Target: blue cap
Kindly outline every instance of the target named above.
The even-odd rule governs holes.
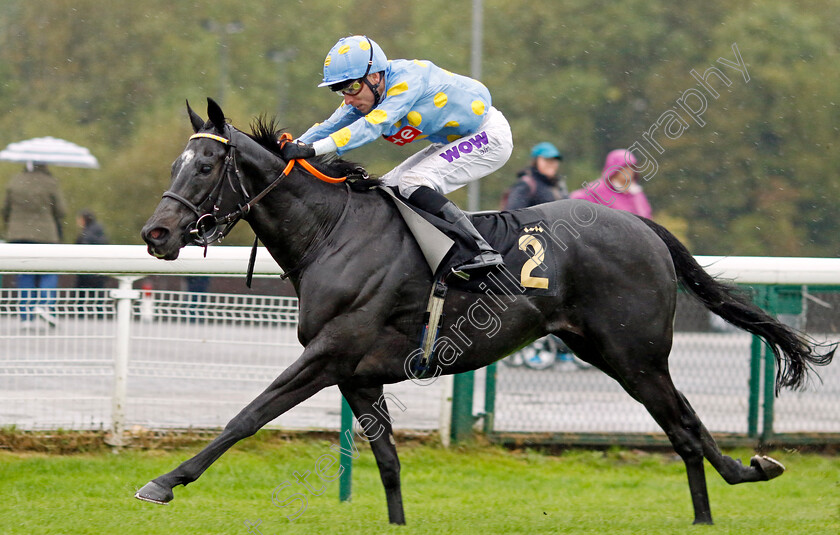
[[[560,160],[564,159],[562,155],[556,147],[556,146],[549,142],[541,142],[534,146],[531,151],[531,157],[534,158],[540,157],[549,159],[554,158]]]

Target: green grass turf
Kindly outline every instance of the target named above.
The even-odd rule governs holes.
[[[251,532],[266,535],[285,533],[367,534],[372,533],[429,534],[563,533],[644,534],[700,533],[707,534],[840,534],[840,458],[787,451],[770,453],[785,464],[789,472],[771,482],[728,486],[707,464],[707,473],[715,526],[694,526],[684,466],[674,455],[621,450],[603,451],[574,450],[555,455],[483,445],[461,446],[449,449],[415,443],[401,445],[403,494],[408,526],[389,526],[384,497],[375,462],[366,444],[360,443],[361,456],[353,466],[353,502],[338,503],[338,481],[328,483],[322,496],[309,496],[306,511],[292,523],[271,501],[272,490],[287,480],[293,482],[292,472],[312,471],[317,457],[330,452],[328,440],[287,440],[258,434],[227,453],[193,485],[175,488],[175,500],[164,507],[134,500],[134,490],[193,455],[199,448],[170,451],[151,450],[57,456],[31,453],[0,453],[0,535],[102,534],[247,534],[246,520],[261,524]],[[751,451],[729,452],[748,462]]]

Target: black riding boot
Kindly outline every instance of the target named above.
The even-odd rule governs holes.
[[[432,214],[440,217],[449,223],[457,226],[466,234],[475,240],[480,252],[476,257],[462,265],[455,267],[454,271],[465,271],[495,266],[503,263],[502,256],[490,246],[484,238],[477,230],[467,216],[453,203],[444,196],[431,188],[422,185],[407,199],[414,205]]]

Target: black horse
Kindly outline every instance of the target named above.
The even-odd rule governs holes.
[[[271,122],[258,121],[250,136],[227,124],[221,108],[209,99],[207,123],[186,105],[195,134],[172,167],[172,184],[141,232],[152,256],[173,261],[186,244],[214,239],[219,226],[245,219],[279,265],[289,274],[300,299],[299,340],[305,348],[300,358],[227,424],[221,434],[193,458],[145,485],[135,497],[161,504],[173,499],[173,487],[193,482],[232,445],[327,386],[337,385],[368,435],[385,490],[390,523],[405,523],[400,486],[400,467],[387,410],[382,403],[383,385],[412,378],[423,316],[433,281],[432,273],[392,201],[375,189],[363,190],[320,180],[298,166],[289,167],[277,154],[277,135]],[[439,333],[454,343],[431,361],[435,373],[452,374],[478,369],[549,333],[557,335],[581,358],[615,379],[659,424],[686,465],[696,523],[712,523],[703,464],[704,456],[729,484],[767,480],[782,474],[783,465],[767,457],[755,456],[749,466],[722,454],[712,437],[672,381],[668,367],[678,282],[721,318],[762,338],[775,353],[777,365],[776,388],[804,386],[811,366],[829,363],[835,348],[823,351],[752,304],[735,289],[711,278],[671,233],[647,219],[581,201],[561,201],[518,212],[559,231],[576,220],[579,224],[541,254],[555,258],[556,295],[504,295],[450,288]],[[355,172],[353,163],[316,157],[312,163],[329,177]]]

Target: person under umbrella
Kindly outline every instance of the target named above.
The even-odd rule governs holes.
[[[50,172],[45,164],[35,163],[28,163],[24,171],[14,176],[8,184],[2,211],[2,218],[5,225],[7,241],[11,243],[59,243],[62,238],[62,222],[66,212],[65,203],[57,180]],[[21,304],[21,317],[24,327],[32,326],[34,318],[38,316],[52,326],[57,324],[52,312],[55,302],[58,279],[57,274],[25,273],[17,276],[17,286],[20,290]]]

